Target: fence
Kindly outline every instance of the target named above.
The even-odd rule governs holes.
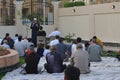
[[[54,21],[53,18],[53,7],[51,3],[49,2],[43,2],[36,0],[24,0],[22,11],[23,16],[21,17],[24,19],[28,19],[32,21],[33,18],[36,17],[37,17],[41,25],[42,24],[46,24],[46,25],[50,24],[52,25]],[[6,0],[4,0],[0,2],[0,25],[2,26],[11,25],[15,25],[15,6],[13,2],[13,0],[12,0],[9,2]]]
[[[34,0],[25,0],[25,2],[23,4],[23,11],[22,9],[23,13],[23,18],[25,18],[26,20],[26,18],[32,21],[32,19],[35,17],[39,19],[37,20],[41,23],[39,24],[47,24],[45,25],[49,24],[53,24],[54,20],[53,22],[53,7],[51,3],[49,2],[44,2],[40,1],[36,0],[38,1]]]
[[[15,20],[14,22],[15,18],[15,4],[14,6],[13,2],[8,2],[5,0],[4,0],[0,2],[0,24],[1,26],[10,25],[14,25],[15,24]]]

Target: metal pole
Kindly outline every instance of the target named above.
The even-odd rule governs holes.
[[[3,0],[3,25],[6,25],[6,0]]]
[[[14,9],[13,0],[10,0],[10,9],[9,13],[10,15],[9,16],[10,20],[9,18],[10,22],[9,20],[10,26],[12,24],[13,26],[14,22],[13,24],[14,21],[13,20],[14,16],[13,7]]]
[[[43,22],[44,26],[46,22],[46,0],[43,0],[43,18],[44,24]]]

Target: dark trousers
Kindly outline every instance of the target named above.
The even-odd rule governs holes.
[[[46,62],[44,65],[44,66],[48,73],[54,73],[53,69],[51,68],[50,67]],[[66,67],[65,63],[64,65],[63,63],[61,70],[62,73]]]

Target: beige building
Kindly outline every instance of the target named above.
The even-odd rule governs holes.
[[[43,16],[44,2],[41,0],[24,0],[23,7],[23,14],[29,15],[34,14],[42,15]],[[46,5],[45,3],[46,7],[45,9],[46,15],[47,18],[47,13],[54,11],[52,10],[53,8],[50,4],[50,0],[46,0]]]
[[[13,22],[15,18],[15,10],[14,6],[15,8],[14,2],[17,0],[0,0],[0,25],[7,25],[11,24],[10,21],[13,23],[15,22]],[[24,1],[22,9],[23,15],[24,16],[31,15],[32,14],[37,15],[35,14],[40,15],[42,16],[40,17],[42,17],[44,13],[43,12],[43,3],[42,2],[44,1],[38,0],[22,0],[20,1]],[[53,7],[49,4],[47,3],[50,3],[50,0],[46,0],[47,4],[46,2],[46,8],[45,6],[46,10],[45,8],[46,15],[45,16],[47,17],[49,12],[53,12]]]
[[[0,0],[0,25],[5,25],[14,24],[15,13],[14,2],[16,0]],[[11,20],[11,24],[10,22]]]

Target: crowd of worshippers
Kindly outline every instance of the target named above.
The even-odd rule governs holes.
[[[46,61],[46,63],[44,65],[45,70],[49,73],[58,73],[65,72],[67,68],[68,70],[68,65],[62,63],[65,61],[71,62],[70,63],[69,65],[74,67],[78,69],[80,72],[80,74],[86,74],[91,72],[90,67],[90,62],[99,62],[101,61],[101,57],[103,48],[103,44],[101,40],[95,36],[93,36],[91,40],[85,43],[82,43],[82,39],[81,37],[77,37],[76,39],[71,42],[73,43],[67,44],[65,43],[63,38],[60,37],[60,35],[51,36],[52,38],[49,43],[49,44],[40,43],[35,47],[33,42],[31,42],[31,39],[26,37],[23,38],[21,35],[15,34],[15,37],[11,38],[9,34],[10,33],[6,33],[6,34],[1,43],[1,47],[2,46],[8,49],[13,49],[17,51],[18,51],[20,57],[23,57],[25,59],[26,67],[25,65],[23,73],[30,74],[36,74],[40,72],[41,72],[38,68],[39,60],[40,62],[41,57],[45,57]],[[65,80],[67,80],[66,78],[65,76]],[[68,72],[64,73],[67,74],[67,73]],[[77,78],[76,80],[78,80]]]

